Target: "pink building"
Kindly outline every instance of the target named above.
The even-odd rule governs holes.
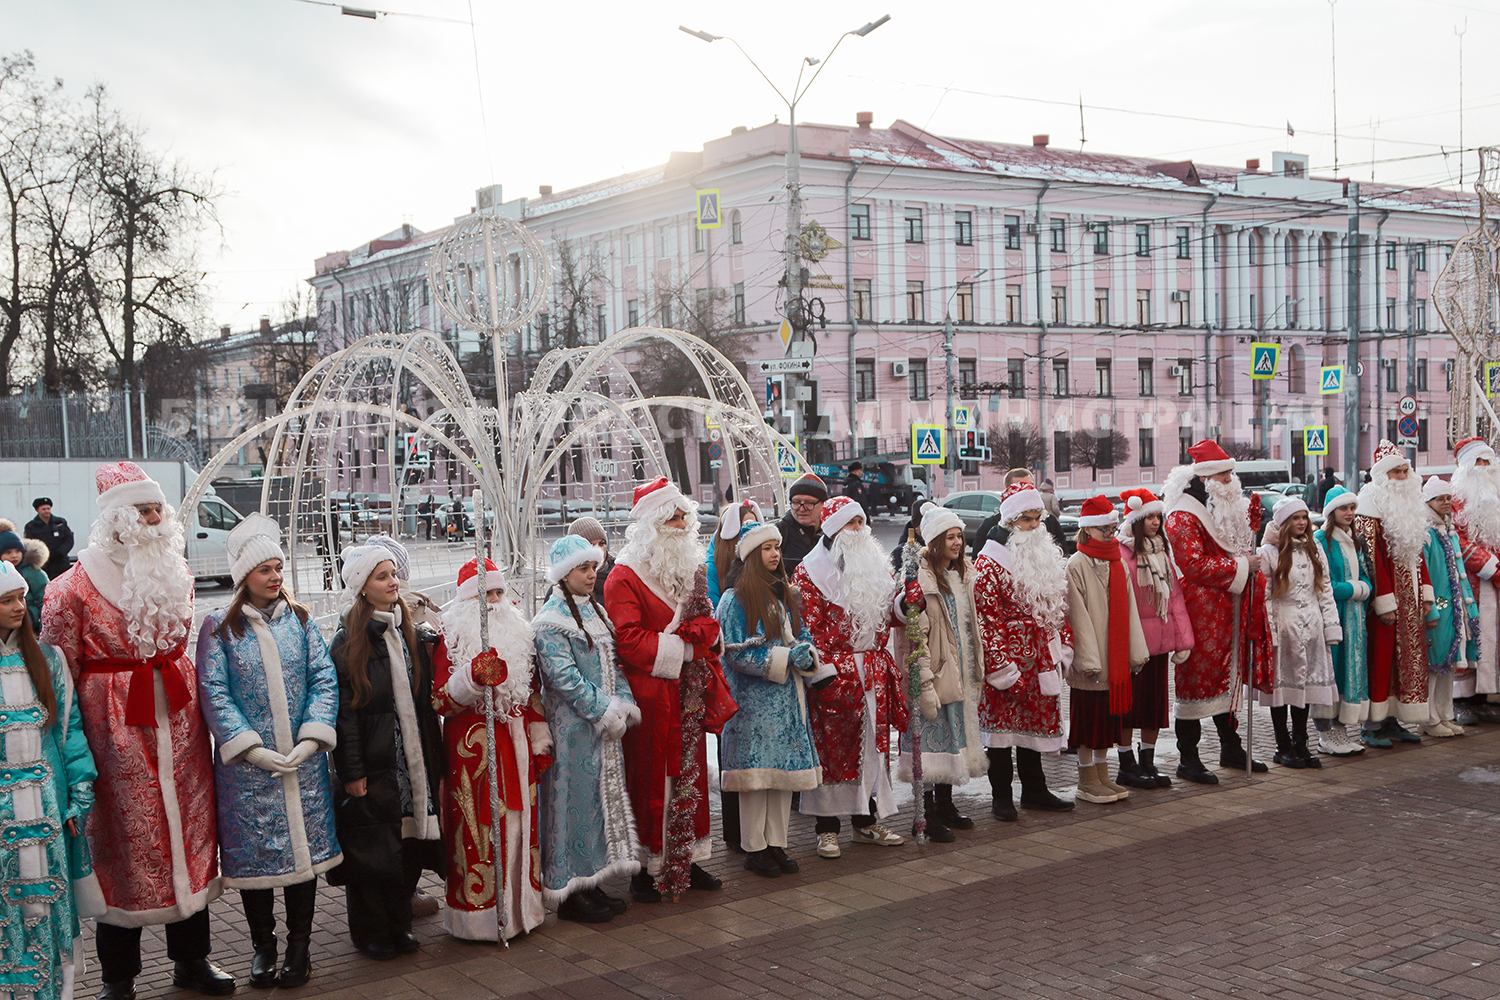
[[[1380,436],[1396,437],[1397,399],[1409,391],[1417,398],[1417,463],[1450,463],[1447,421],[1451,343],[1432,305],[1430,289],[1453,244],[1478,218],[1473,195],[1372,184],[1355,185],[1309,176],[1306,156],[1275,152],[1270,171],[1251,161],[1242,169],[1053,149],[1042,135],[1026,146],[936,136],[902,120],[880,130],[863,113],[855,125],[800,125],[804,219],[826,230],[826,256],[806,260],[809,297],[820,297],[826,326],[815,325],[811,398],[797,404],[776,384],[773,411],[815,464],[908,453],[911,425],[945,421],[944,318],[953,317],[955,402],[975,408],[997,463],[960,463],[953,488],[993,487],[1008,464],[1032,464],[1065,489],[1160,483],[1188,443],[1208,435],[1290,464],[1299,477],[1327,464],[1344,469],[1344,396],[1320,394],[1319,367],[1346,362],[1352,305],[1357,303],[1363,395],[1357,460],[1363,467]],[[673,153],[663,165],[577,188],[503,201],[498,186],[478,191],[475,208],[519,219],[553,244],[571,279],[559,282],[550,311],[511,348],[524,360],[564,340],[584,344],[636,325],[740,328],[745,361],[780,356],[787,126],[772,124],[710,140],[700,151]],[[405,228],[318,261],[314,278],[328,348],[378,329],[435,328],[463,351],[475,350],[473,333],[450,330],[430,306],[424,278],[426,250],[443,234]],[[1276,378],[1254,384],[1248,374],[1255,340],[1282,346]],[[695,191],[719,190],[723,228],[697,230]],[[1327,426],[1328,455],[1303,456],[1304,429]],[[684,473],[695,491],[717,477],[705,459]],[[1357,251],[1348,235],[1356,211],[1360,236]]]

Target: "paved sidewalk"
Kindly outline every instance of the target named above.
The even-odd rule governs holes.
[[[1224,784],[1132,792],[1129,801],[1000,823],[988,816],[988,791],[960,798],[977,823],[954,844],[887,848],[848,845],[836,862],[816,857],[810,821],[794,815],[792,853],[803,872],[767,881],[750,875],[720,844],[711,868],[726,879],[720,893],[691,892],[680,904],[636,905],[610,924],[589,926],[549,921],[507,949],[458,942],[443,934],[440,916],[419,921],[420,954],[384,963],[366,961],[347,941],[342,893],[322,888],[314,948],[314,980],[301,994],[337,1000],[494,997],[583,998],[893,997],[1243,998],[1289,996],[1479,998],[1500,995],[1500,922],[1489,906],[1500,858],[1500,727],[1325,763],[1321,771],[1272,770],[1250,783],[1240,773],[1220,772]],[[245,982],[250,953],[237,895],[231,891],[214,906],[215,957]],[[191,996],[173,989],[159,929],[150,929],[140,996]],[[1070,787],[1070,758],[1047,763],[1056,788]],[[78,995],[93,996],[98,982],[90,944],[90,971]],[[906,833],[909,812],[891,824]]]

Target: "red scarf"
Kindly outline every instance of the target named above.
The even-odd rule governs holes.
[[[1116,539],[1097,540],[1090,538],[1077,545],[1077,551],[1092,558],[1109,564],[1109,601],[1107,627],[1109,642],[1107,656],[1111,715],[1123,715],[1130,710],[1132,703],[1132,684],[1129,657],[1130,646],[1128,581],[1121,561],[1121,545]]]

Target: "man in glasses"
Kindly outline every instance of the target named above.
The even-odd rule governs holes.
[[[777,524],[782,537],[782,559],[789,576],[793,574],[814,545],[819,541],[823,502],[829,498],[828,488],[823,480],[813,473],[806,473],[794,482],[788,490],[790,510]]]

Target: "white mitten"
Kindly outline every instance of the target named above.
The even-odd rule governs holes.
[[[285,756],[285,760],[290,769],[295,770],[312,757],[319,749],[318,741],[310,739],[305,739],[298,742],[291,752]]]
[[[255,766],[274,774],[290,774],[295,772],[295,767],[291,766],[287,758],[263,746],[252,748],[244,754],[244,759]]]
[[[1004,667],[986,674],[985,681],[988,685],[997,690],[1004,691],[1014,686],[1021,677],[1020,667],[1015,662],[1007,662]]]

